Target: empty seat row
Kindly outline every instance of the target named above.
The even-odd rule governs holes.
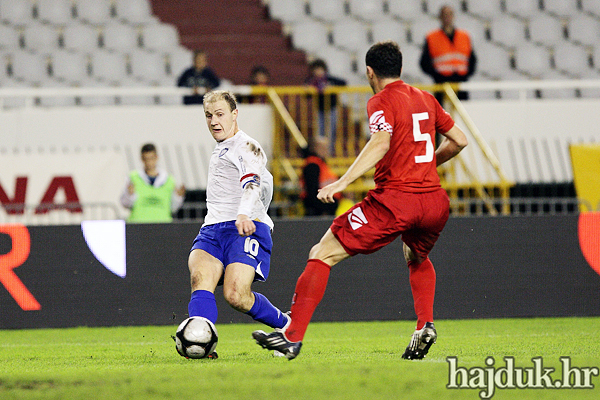
[[[58,25],[67,25],[74,22],[82,21],[94,24],[101,24],[113,18],[134,24],[148,23],[157,20],[153,17],[149,0],[0,0],[0,20],[13,25],[27,25],[37,20],[46,23]]]

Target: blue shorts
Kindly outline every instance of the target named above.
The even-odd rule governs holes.
[[[270,227],[264,223],[255,221],[256,229],[255,233],[249,236],[245,237],[240,236],[235,225],[235,221],[229,221],[205,226],[200,229],[199,233],[195,239],[191,250],[200,249],[205,251],[221,261],[224,269],[230,264],[235,263],[242,263],[251,266],[256,272],[254,281],[265,281],[269,275],[270,265],[270,259],[272,247],[272,241]]]

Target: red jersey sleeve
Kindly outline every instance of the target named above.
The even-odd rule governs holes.
[[[367,102],[367,111],[369,118],[369,126],[371,134],[381,131],[385,131],[393,135],[394,118],[394,114],[390,108],[388,107],[380,96],[374,96]]]
[[[436,132],[442,133],[446,133],[453,127],[455,123],[451,116],[440,106],[439,102],[435,101],[436,109],[436,120],[435,122]]]

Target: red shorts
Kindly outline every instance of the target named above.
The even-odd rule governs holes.
[[[331,228],[332,232],[349,255],[373,253],[395,240],[401,234],[403,242],[422,257],[426,258],[437,240],[449,217],[449,199],[445,189],[439,188],[429,192],[414,193],[393,189],[375,189],[370,191],[365,199],[334,220]]]

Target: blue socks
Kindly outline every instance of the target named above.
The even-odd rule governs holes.
[[[270,301],[263,295],[259,293],[253,292],[255,296],[255,301],[253,306],[246,314],[250,316],[255,320],[273,328],[282,328],[288,323],[288,317],[270,303]]]
[[[197,290],[192,293],[190,301],[188,305],[188,313],[190,317],[197,316],[203,317],[209,320],[214,324],[216,323],[218,315],[217,305],[214,293],[204,290]]]

